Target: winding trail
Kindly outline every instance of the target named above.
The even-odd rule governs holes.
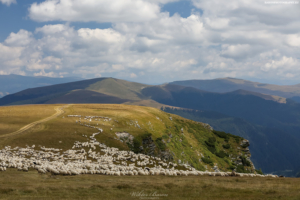
[[[66,108],[73,104],[68,104],[70,105],[66,105],[61,107],[56,107],[55,109],[56,113],[51,116],[41,120],[33,122],[23,127],[17,131],[3,135],[0,136],[0,138],[12,136],[19,134],[22,134],[20,133],[24,132],[33,127],[36,125],[49,121],[55,118],[64,113],[63,107],[64,108]]]

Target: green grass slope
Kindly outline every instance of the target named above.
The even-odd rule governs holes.
[[[165,112],[176,114],[186,118],[207,123],[211,125],[216,130],[228,132],[245,138],[249,140],[251,145],[249,147],[252,155],[251,159],[255,165],[256,168],[261,168],[266,173],[273,173],[288,176],[295,176],[299,169],[299,158],[298,153],[300,149],[298,140],[291,136],[290,134],[277,129],[259,126],[242,119],[211,111],[202,111],[182,109],[163,108]]]

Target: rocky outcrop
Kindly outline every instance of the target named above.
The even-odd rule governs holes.
[[[133,141],[134,137],[130,134],[126,132],[116,132],[115,135],[116,133],[117,138],[123,142],[128,143],[132,145],[133,145]]]

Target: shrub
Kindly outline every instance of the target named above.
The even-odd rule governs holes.
[[[238,165],[236,171],[236,172],[240,173],[244,173],[245,170],[243,165]]]
[[[203,162],[212,166],[213,165],[213,161],[209,158],[204,157],[200,159],[203,161]]]
[[[229,137],[229,135],[227,133],[219,131],[213,130],[213,133],[219,137],[221,138],[228,139]]]
[[[205,144],[209,147],[214,147],[215,149],[215,144],[213,143],[208,142],[210,141],[205,141]]]
[[[228,157],[228,153],[227,155],[224,151],[220,150],[222,151],[217,152],[216,155],[221,158]]]
[[[143,139],[145,139],[152,136],[152,134],[148,132],[147,132],[140,137]]]
[[[209,140],[207,141],[205,141],[205,143],[207,147],[208,150],[214,154],[216,153],[215,142],[216,142],[216,138],[212,137],[211,137],[207,139]]]
[[[231,147],[230,144],[221,145],[224,147],[222,148],[229,149]]]
[[[228,135],[228,136],[233,137],[235,139],[236,143],[239,143],[242,138],[238,136],[230,134],[229,132]]]
[[[139,153],[140,151],[139,147],[141,146],[141,142],[136,138],[133,139],[133,144],[132,151],[135,153]]]
[[[211,143],[215,143],[216,142],[216,138],[215,137],[211,137],[207,140]]]
[[[240,157],[242,161],[243,166],[251,166],[250,160],[249,162],[245,157],[241,156]]]
[[[231,165],[227,168],[230,170],[234,170],[235,168],[235,166]]]
[[[207,139],[209,140],[204,142],[206,143],[206,145],[211,147],[215,147],[216,138],[212,137],[211,137]]]
[[[165,151],[166,150],[166,146],[165,145],[162,141],[162,137],[158,138],[155,140],[155,141],[158,147],[161,151]]]
[[[257,170],[259,169],[257,169],[255,170],[257,174],[259,174],[264,175],[261,169]]]
[[[212,146],[207,146],[207,148],[211,153],[215,154],[216,153],[216,149],[215,146],[211,147]]]

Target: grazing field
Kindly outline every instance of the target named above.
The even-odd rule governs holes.
[[[157,199],[163,200],[172,199],[178,200],[185,199],[202,199],[206,200],[217,199],[238,200],[242,199],[246,200],[289,199],[300,199],[300,179],[292,178],[264,178],[234,177],[184,176],[175,177],[169,176],[123,176],[119,177],[115,176],[93,175],[67,176],[52,176],[49,174],[40,175],[35,171],[30,171],[26,173],[13,169],[6,172],[0,172],[0,199],[133,199],[142,199],[137,196],[132,196],[133,193],[147,194],[150,195],[154,193],[159,194],[166,194],[169,196],[162,196]]]

